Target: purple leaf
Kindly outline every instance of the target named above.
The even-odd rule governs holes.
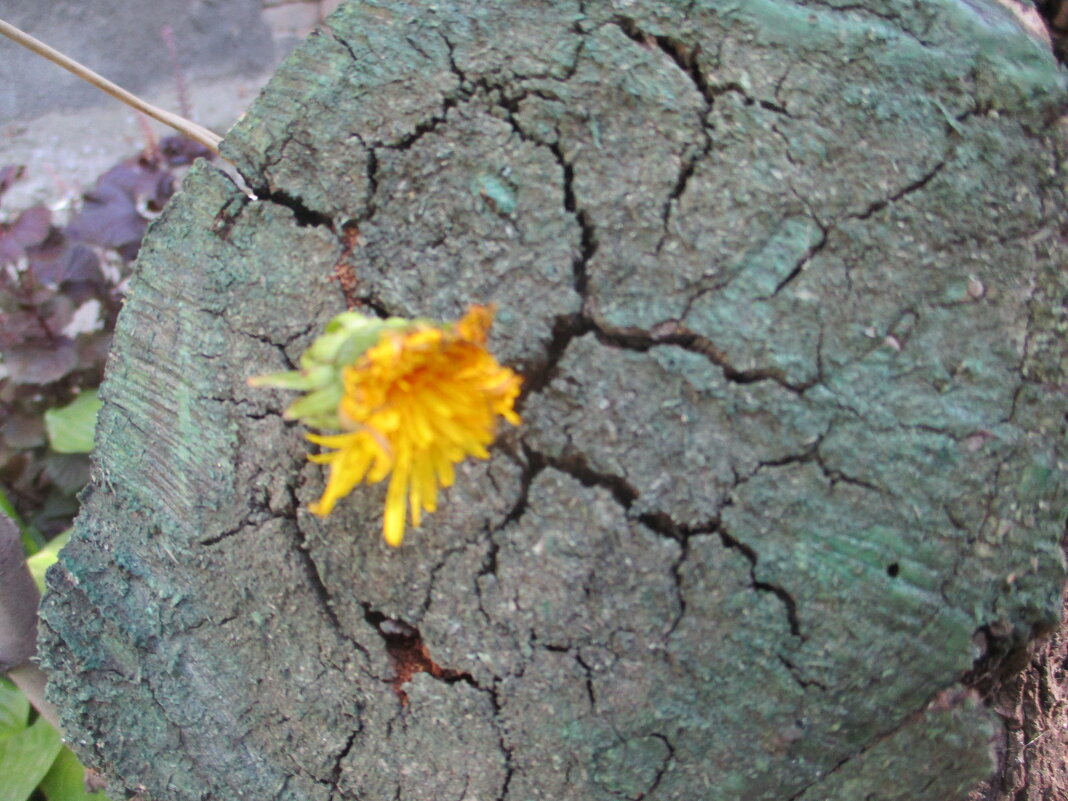
[[[25,169],[25,165],[6,165],[0,168],[0,197],[15,183],[23,176]]]
[[[38,245],[46,240],[51,229],[51,213],[46,207],[38,205],[24,211],[9,225],[0,224],[0,263],[16,263],[27,248]]]
[[[82,209],[64,230],[71,239],[116,249],[139,243],[147,225],[147,221],[138,214],[134,201],[121,190],[115,187],[108,187],[103,191],[86,196]]]
[[[102,380],[104,367],[112,343],[112,334],[107,331],[100,331],[90,334],[84,334],[78,337],[77,342],[79,362],[83,370],[94,369],[98,372],[96,383]]]
[[[8,235],[7,230],[0,224],[0,265],[17,263],[24,254],[24,250],[14,238]]]
[[[51,229],[51,211],[43,205],[38,205],[21,212],[9,231],[24,247],[36,245],[44,241]]]
[[[37,609],[40,594],[27,567],[18,529],[6,514],[0,513],[0,603],[3,612],[3,628],[0,632],[0,671],[7,671],[25,664],[34,656],[36,649]]]
[[[99,178],[91,191],[85,194],[82,210],[67,227],[66,232],[70,238],[115,249],[128,261],[136,256],[148,221],[142,213],[159,211],[174,192],[174,179],[170,172],[142,159],[134,158],[121,162]]]
[[[40,385],[54,382],[68,374],[77,366],[78,356],[74,343],[64,338],[59,340],[53,345],[31,344],[19,344],[5,350],[4,363],[13,384],[25,384]]]
[[[42,445],[45,441],[45,433],[42,419],[38,416],[14,413],[9,416],[0,430],[7,445],[17,449],[28,449]]]
[[[89,458],[87,454],[50,454],[45,461],[45,475],[62,491],[67,494],[72,494],[80,490],[89,482]]]
[[[38,307],[37,312],[43,317],[48,330],[53,333],[62,331],[70,322],[74,312],[74,304],[71,299],[63,295],[56,295],[46,303]]]
[[[0,264],[13,264],[19,260],[26,249],[42,243],[48,236],[52,223],[52,212],[43,206],[34,206],[23,211],[11,224],[0,223]]]
[[[89,283],[104,285],[104,277],[100,270],[99,259],[91,248],[81,243],[69,243],[64,241],[62,247],[52,247],[32,248],[27,251],[30,269],[35,278],[42,284],[50,286],[72,283]]]
[[[0,314],[0,347],[6,349],[28,341],[38,341],[47,339],[49,332],[45,328],[35,311],[24,309],[17,310]]]
[[[180,166],[192,163],[196,158],[201,157],[212,159],[214,154],[206,146],[180,135],[172,135],[164,138],[160,141],[159,150],[165,162],[170,166]]]

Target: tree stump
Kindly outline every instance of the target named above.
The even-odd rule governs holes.
[[[251,200],[216,168],[199,163],[148,236],[120,323],[104,391],[94,475],[73,540],[49,576],[41,649],[74,748],[122,789],[153,799],[546,799],[949,800],[990,775],[994,719],[961,682],[1056,624],[1064,569],[1066,358],[1061,113],[1065,86],[1054,59],[997,0],[850,3],[769,1],[348,3],[286,63],[224,145],[257,197]],[[380,539],[384,487],[360,487],[324,521],[306,512],[325,480],[299,428],[281,418],[287,396],[246,387],[248,376],[288,368],[330,317],[354,303],[387,314],[456,319],[470,302],[496,303],[495,354],[525,375],[522,427],[502,433],[489,461],[466,463],[437,511],[395,551]]]

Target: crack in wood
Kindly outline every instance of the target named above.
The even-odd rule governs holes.
[[[408,706],[409,699],[404,687],[417,673],[426,673],[435,679],[448,684],[463,682],[478,690],[483,690],[473,677],[471,673],[441,666],[433,660],[418,628],[397,618],[390,618],[363,601],[364,617],[366,622],[374,628],[383,639],[386,651],[393,665],[394,675],[388,682],[397,696],[402,706]]]

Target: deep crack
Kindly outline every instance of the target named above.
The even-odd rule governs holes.
[[[310,547],[303,532],[298,523],[296,509],[296,499],[294,498],[293,514],[287,518],[292,523],[292,527],[296,541],[295,551],[321,610],[330,622],[333,629],[340,634],[343,630],[339,619],[333,607],[333,600],[329,591],[310,552]],[[292,487],[289,492],[293,494]]]
[[[667,233],[673,208],[684,193],[698,163],[709,154],[713,145],[707,121],[715,102],[716,93],[710,85],[699,64],[700,44],[690,47],[668,36],[650,34],[642,30],[634,19],[618,16],[613,22],[626,36],[643,46],[655,46],[676,64],[678,68],[692,83],[704,102],[705,107],[701,115],[701,130],[703,142],[697,150],[682,158],[675,184],[664,203],[662,213],[663,232],[654,251],[659,254],[667,238]]]
[[[590,466],[584,454],[571,453],[559,457],[550,457],[538,454],[545,467],[550,467],[572,477],[585,487],[605,489],[624,510],[629,519],[636,521],[660,536],[682,543],[691,535],[707,533],[718,530],[719,524],[718,517],[693,526],[678,523],[668,511],[655,510],[634,514],[632,507],[640,495],[639,491],[628,483],[623,477],[597,471]]]
[[[382,638],[394,669],[394,676],[388,681],[403,706],[407,706],[409,699],[404,687],[416,674],[425,672],[435,679],[448,684],[463,682],[478,690],[483,690],[469,672],[443,667],[433,660],[418,628],[400,619],[390,618],[363,601],[364,617],[366,622],[373,627]]]
[[[683,583],[682,568],[689,556],[690,543],[688,538],[683,538],[680,543],[680,552],[678,557],[671,566],[671,573],[679,606],[677,614],[665,634],[665,639],[669,638],[679,626],[687,612],[687,604],[682,588]],[[715,525],[709,527],[707,531],[692,532],[710,534],[717,530],[720,522],[716,521]]]
[[[280,189],[273,191],[268,191],[257,187],[256,192],[260,199],[266,201],[289,208],[293,213],[298,227],[308,227],[323,226],[334,232],[333,220],[325,213],[310,208],[298,197],[289,193],[285,190]]]
[[[497,797],[497,801],[505,801],[515,770],[513,762],[514,758],[514,746],[507,744],[505,731],[501,723],[503,708],[499,694],[498,681],[495,680],[493,686],[482,691],[488,693],[493,711],[493,723],[498,735],[498,744],[504,759],[505,774],[500,791]]]
[[[554,318],[549,342],[542,357],[523,366],[521,371],[524,379],[520,397],[516,405],[520,414],[529,398],[540,393],[556,376],[560,360],[572,340],[590,331],[593,327],[589,320],[579,314],[563,314]]]
[[[572,264],[574,289],[581,298],[585,299],[588,283],[587,267],[598,249],[596,230],[587,211],[578,204],[574,189],[574,166],[566,159],[559,141],[546,145],[562,170],[563,178],[564,210],[574,215],[580,229],[580,249]]]
[[[334,763],[332,767],[329,783],[332,788],[330,795],[331,801],[336,795],[339,790],[343,762],[348,756],[352,749],[357,737],[362,731],[362,724],[349,734],[342,748],[334,759]]]
[[[595,326],[596,337],[603,344],[624,349],[645,352],[659,346],[672,345],[703,356],[719,368],[727,380],[741,385],[771,380],[799,395],[817,383],[817,378],[801,383],[788,381],[782,371],[772,368],[749,370],[740,370],[731,365],[725,353],[712,342],[676,320],[670,320],[656,326],[651,331],[635,328],[618,328],[612,329],[602,325]]]
[[[596,694],[593,679],[593,672],[592,668],[587,662],[583,660],[579,652],[575,650],[572,655],[576,662],[583,670],[585,677],[585,686],[587,697],[590,703],[591,710],[596,710]]]
[[[806,638],[802,632],[796,602],[787,590],[780,586],[772,583],[759,580],[756,576],[756,569],[759,558],[757,552],[750,546],[732,536],[721,526],[717,529],[724,547],[736,549],[743,554],[750,564],[749,572],[750,586],[755,590],[772,594],[777,597],[784,607],[791,634],[804,642]]]
[[[801,275],[805,268],[817,254],[823,250],[828,242],[829,229],[813,218],[814,222],[820,227],[821,235],[818,241],[811,245],[796,263],[792,270],[780,281],[770,295],[756,300],[766,301],[777,296],[783,289]]]
[[[553,458],[549,457],[545,459],[547,465],[576,479],[584,486],[606,489],[624,509],[629,510],[640,493],[622,477],[610,474],[597,472],[590,466],[585,456],[579,453],[574,453],[565,457]]]
[[[863,211],[852,216],[856,219],[866,220],[893,203],[898,201],[910,194],[922,189],[942,171],[947,166],[947,159],[942,159],[934,167],[914,181],[885,198],[879,200],[872,203]]]
[[[527,512],[530,489],[535,478],[548,466],[545,457],[521,443],[523,451],[522,457],[510,453],[511,458],[521,467],[520,486],[515,503],[505,516],[502,522],[492,529],[491,534],[495,533],[518,521]],[[491,554],[492,558],[493,570],[482,570],[479,575],[496,572],[496,549]]]
[[[824,691],[828,689],[823,683],[810,679],[806,679],[802,676],[799,667],[780,652],[777,657],[780,662],[790,675],[797,685],[806,691],[811,687],[814,687]]]
[[[618,15],[612,21],[627,37],[643,46],[657,48],[672,60],[678,67],[692,82],[709,107],[713,105],[715,95],[699,66],[698,57],[701,51],[700,43],[692,47],[664,35],[654,35],[643,30],[633,18]]]
[[[649,736],[662,742],[667,750],[667,755],[663,762],[659,767],[656,774],[651,783],[642,794],[639,798],[645,798],[652,797],[660,784],[665,774],[674,760],[676,752],[674,745],[668,737],[661,733],[655,732],[649,735]]]
[[[446,95],[443,101],[441,113],[418,123],[413,130],[404,136],[392,142],[379,142],[378,145],[387,149],[403,151],[409,149],[414,145],[424,136],[435,131],[440,126],[447,122],[449,111],[457,106],[461,97],[466,98],[466,93]]]

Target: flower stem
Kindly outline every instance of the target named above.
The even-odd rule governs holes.
[[[176,130],[180,133],[202,144],[218,155],[221,137],[212,131],[177,115],[154,106],[144,101],[93,71],[6,22],[0,19],[0,33],[36,53],[71,72],[77,76],[126,104]]]

